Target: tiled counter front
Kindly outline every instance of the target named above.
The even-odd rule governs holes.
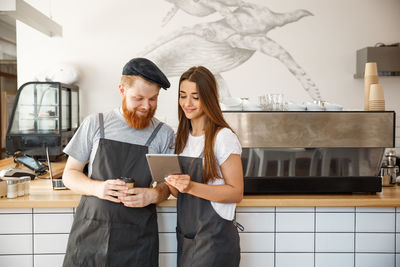
[[[400,208],[383,207],[240,207],[237,210],[237,220],[245,227],[245,231],[240,233],[242,255],[241,266],[246,267],[270,266],[281,267],[331,267],[367,267],[371,266],[388,267],[400,267]],[[62,209],[0,209],[0,267],[33,267],[56,267],[62,264],[69,232],[73,219],[74,209],[70,208]],[[158,207],[160,242],[160,267],[176,266],[176,241],[175,237],[176,211],[174,207]]]
[[[0,267],[18,267],[33,266],[40,267],[53,266],[51,267],[61,266],[66,248],[66,244],[73,220],[74,208],[35,209],[0,209]]]

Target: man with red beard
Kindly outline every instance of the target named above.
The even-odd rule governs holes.
[[[163,182],[152,188],[150,186],[152,181],[145,155],[147,153],[174,153],[174,134],[172,129],[153,117],[157,106],[158,95],[161,87],[165,89],[170,87],[169,81],[158,67],[148,59],[134,58],[126,64],[123,70],[119,91],[122,98],[122,106],[111,111],[88,116],[64,150],[69,156],[63,175],[63,182],[69,188],[82,194],[81,201],[77,209],[69,238],[63,266],[158,266],[158,229],[155,203],[165,200],[169,195],[169,188]],[[134,178],[134,188],[129,189],[121,178]],[[84,175],[83,168],[88,162],[88,175]]]

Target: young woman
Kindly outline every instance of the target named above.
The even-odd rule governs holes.
[[[224,119],[218,101],[218,91],[215,78],[211,72],[203,66],[191,68],[182,74],[179,83],[179,103],[178,107],[179,123],[176,140],[175,153],[180,154],[179,158],[183,175],[170,175],[166,180],[173,195],[178,197],[177,212],[178,266],[207,266],[230,267],[239,266],[240,258],[239,236],[234,219],[236,204],[242,200],[243,194],[243,175],[241,159],[241,146],[237,137]]]

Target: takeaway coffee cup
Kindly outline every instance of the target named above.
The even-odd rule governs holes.
[[[129,190],[130,189],[134,187],[134,179],[129,177],[121,177],[121,180],[125,182],[125,183]]]
[[[364,108],[365,110],[369,110],[370,86],[372,84],[377,84],[378,82],[378,77],[377,64],[374,62],[369,62],[365,64],[364,87]]]

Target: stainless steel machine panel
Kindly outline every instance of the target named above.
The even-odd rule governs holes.
[[[322,111],[324,112],[224,112],[224,117],[236,133],[243,147],[268,148],[381,148],[394,147],[395,112],[391,111],[373,112],[354,112],[350,111],[334,112]]]
[[[380,164],[385,148],[317,148],[244,148],[241,156],[243,165],[244,177],[293,177],[297,176],[306,177],[334,177],[367,176],[378,176],[380,171]]]

